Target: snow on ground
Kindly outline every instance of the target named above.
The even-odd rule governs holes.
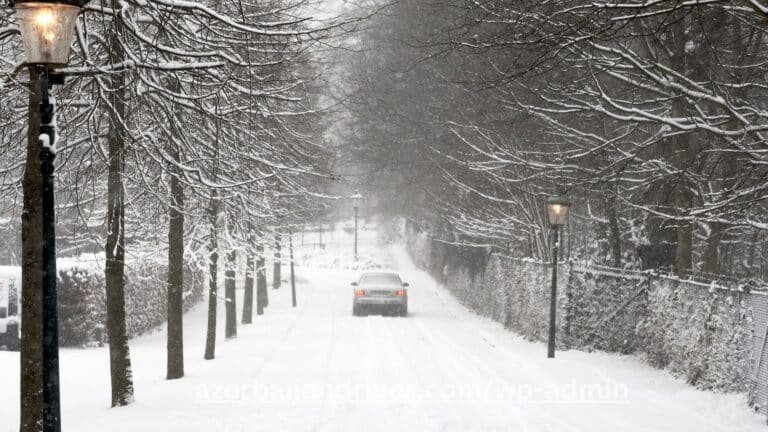
[[[224,341],[221,318],[216,360],[206,361],[202,358],[205,335],[205,304],[195,308],[185,316],[186,375],[183,380],[166,381],[164,330],[131,341],[137,402],[129,407],[110,409],[107,349],[62,349],[63,430],[68,431],[253,431],[511,431],[764,431],[764,419],[747,409],[743,396],[715,394],[696,390],[632,357],[597,353],[559,352],[556,359],[546,359],[546,345],[524,341],[493,322],[468,312],[426,274],[416,269],[402,248],[375,246],[375,231],[362,232],[361,255],[378,257],[384,267],[395,266],[409,283],[409,317],[352,317],[350,282],[358,276],[358,270],[328,268],[327,255],[337,255],[340,267],[349,267],[350,236],[339,229],[314,266],[311,259],[298,268],[298,308],[290,308],[290,285],[270,291],[270,307],[249,326],[238,326],[238,338]],[[16,430],[18,421],[18,353],[0,352],[0,432]],[[306,239],[302,251],[313,247]]]

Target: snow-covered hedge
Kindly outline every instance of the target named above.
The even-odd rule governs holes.
[[[756,359],[752,353],[755,342],[752,335],[755,330],[748,302],[765,301],[764,296],[660,276],[649,273],[625,272],[601,268],[585,268],[566,263],[558,270],[558,349],[604,350],[612,352],[641,354],[650,364],[667,370],[699,388],[741,392],[750,390],[751,368]],[[517,333],[533,340],[547,340],[549,298],[552,266],[548,264],[488,254],[485,249],[461,247],[430,239],[428,235],[409,224],[405,238],[409,252],[417,264],[426,269],[466,306],[479,313],[500,322]]]
[[[586,349],[598,349],[612,352],[629,353],[641,351],[645,343],[643,333],[648,310],[648,293],[653,274],[629,274],[601,269],[579,268],[572,265],[563,265],[560,269],[562,277],[562,288],[565,298],[561,300],[565,311],[563,326],[566,344],[571,347]],[[538,263],[531,265],[546,266]]]
[[[64,346],[83,346],[93,339],[95,327],[99,324],[106,325],[106,297],[104,272],[93,266],[78,267],[74,266],[60,271],[58,279],[59,320],[60,343]],[[127,332],[130,338],[145,333],[166,321],[167,293],[166,285],[167,267],[151,261],[139,261],[126,266],[126,276],[125,295]],[[185,306],[186,310],[202,298],[204,286],[204,275],[198,270],[187,268],[184,275]]]
[[[669,279],[658,278],[653,281],[648,300],[648,314],[645,318],[643,331],[640,335],[644,340],[644,350],[650,363],[668,370],[700,388],[730,391],[746,391],[748,382],[747,367],[750,355],[750,336],[753,326],[744,301],[745,293],[725,290],[713,287],[692,286],[688,283]]]
[[[105,324],[105,303],[104,274],[94,273],[90,270],[76,267],[60,271],[58,276],[57,283],[59,327],[59,338],[61,346],[83,346],[93,337],[93,331],[96,324]]]

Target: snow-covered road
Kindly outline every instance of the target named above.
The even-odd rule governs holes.
[[[521,340],[494,322],[472,315],[424,273],[417,270],[400,247],[378,248],[374,254],[398,269],[411,286],[409,291],[410,315],[406,318],[372,316],[352,317],[350,281],[356,277],[355,271],[298,267],[298,308],[291,308],[289,287],[270,291],[270,308],[250,326],[239,326],[236,340],[219,340],[215,361],[202,360],[205,326],[205,308],[203,304],[187,314],[185,323],[186,377],[176,381],[165,381],[165,341],[163,331],[133,341],[131,347],[135,372],[136,404],[121,409],[109,409],[107,350],[103,349],[62,350],[62,374],[63,426],[65,431],[358,431],[765,431],[763,419],[749,411],[740,395],[717,395],[693,389],[661,372],[644,365],[635,358],[597,353],[561,352],[555,360],[546,358],[546,346]],[[0,351],[0,431],[15,431],[18,417],[18,354]]]

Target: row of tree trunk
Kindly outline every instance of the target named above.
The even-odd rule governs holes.
[[[266,263],[263,245],[257,245],[255,254],[248,254],[246,258],[246,273],[241,320],[241,324],[251,324],[253,320],[254,299],[256,304],[256,315],[262,315],[269,303],[267,286]],[[206,345],[204,358],[210,360],[215,358],[218,291],[218,244],[215,232],[215,221],[217,217],[212,215],[218,211],[218,202],[211,209],[211,233],[209,273],[208,319]],[[235,338],[237,333],[236,271],[237,253],[232,251],[227,254],[224,285],[225,317],[225,339]],[[276,275],[273,287],[277,290],[280,286],[279,282],[281,266],[279,249],[275,253],[274,271]],[[179,350],[183,343],[172,344],[169,340],[169,357],[184,355],[180,353],[171,353],[171,346]],[[175,319],[181,320],[181,310],[178,315]],[[276,244],[279,248],[279,239]],[[179,331],[178,337],[182,337]],[[171,318],[169,314],[169,323]]]
[[[42,272],[42,186],[39,159],[40,147],[38,138],[40,93],[32,90],[29,97],[30,114],[26,169],[24,179],[24,211],[22,217],[23,256],[22,267],[22,327],[24,331],[21,349],[21,405],[20,432],[36,432],[42,429]],[[123,406],[132,402],[134,393],[125,313],[125,192],[123,182],[125,169],[126,130],[121,121],[111,121],[107,138],[108,156],[107,226],[105,275],[112,406]],[[169,154],[176,164],[169,167],[170,176],[168,273],[167,278],[167,380],[184,377],[183,334],[184,264],[184,192],[181,174],[177,168],[181,163],[178,143],[169,138]],[[209,360],[215,358],[218,261],[217,225],[221,200],[215,195],[209,208],[210,245],[208,329],[204,357]],[[247,268],[242,324],[252,323],[254,295],[254,274],[256,281],[255,299],[257,315],[262,315],[268,304],[265,247],[258,245],[255,253],[247,256]],[[235,251],[228,253],[225,273],[226,321],[225,338],[236,337],[235,263],[237,256]],[[124,74],[115,74],[108,79],[113,91],[110,101],[118,119],[126,118],[126,106],[121,91],[126,85]],[[274,288],[280,288],[280,235],[276,240]],[[112,61],[118,62],[124,57],[117,39],[110,41]],[[33,90],[39,87],[37,73],[30,73],[30,85]]]

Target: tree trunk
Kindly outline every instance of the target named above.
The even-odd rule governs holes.
[[[290,263],[290,279],[291,285],[292,303],[292,307],[296,307],[297,305],[296,293],[295,282],[294,259],[293,251],[292,232],[289,235],[289,241]]]
[[[226,298],[225,311],[226,316],[225,319],[226,324],[225,329],[225,339],[233,338],[237,336],[236,317],[236,273],[235,269],[236,263],[236,251],[232,251],[227,254],[227,266],[225,274],[225,294]]]
[[[256,291],[257,299],[257,315],[262,315],[264,312],[264,308],[268,306],[268,297],[266,271],[266,260],[264,254],[264,246],[260,244],[257,248],[258,259],[257,264],[257,293]]]
[[[125,245],[124,190],[122,181],[125,165],[125,146],[126,132],[123,125],[126,120],[125,76],[121,73],[111,74],[111,93],[109,99],[114,111],[111,118],[108,134],[108,166],[106,261],[105,270],[107,315],[107,330],[109,337],[112,397],[112,406],[123,406],[133,402],[133,383],[126,325],[124,287]],[[115,29],[109,34],[110,58],[113,64],[119,64],[125,59],[119,40],[121,25],[120,18],[115,16]],[[115,0],[112,6],[120,7]]]
[[[23,182],[23,212],[21,218],[22,234],[22,272],[21,315],[22,325],[20,378],[20,432],[36,432],[42,430],[42,285],[42,198],[42,182],[40,160],[40,144],[39,140],[41,96],[39,92],[39,77],[35,67],[30,67],[29,117],[28,121],[27,154]]]
[[[761,241],[760,264],[760,269],[759,274],[761,279],[765,280],[768,275],[765,270],[768,269],[768,253],[768,243],[766,240],[766,235],[763,231],[761,235],[762,239]]]
[[[124,245],[125,240],[124,231],[124,192],[122,182],[122,175],[124,167],[123,141],[114,124],[108,138],[109,144],[109,169],[107,221],[106,262],[105,270],[107,314],[107,331],[109,336],[112,394],[112,406],[122,406],[130,403],[133,395],[132,378],[126,324],[124,290],[124,258],[125,254]]]
[[[209,295],[206,343],[204,358],[210,360],[215,358],[216,332],[217,310],[217,286],[218,254],[217,231],[218,208],[219,204],[217,198],[212,198],[209,210],[210,238],[209,275]]]
[[[607,201],[607,213],[609,225],[610,239],[609,237],[612,258],[614,267],[619,268],[621,267],[621,242],[619,221],[616,209],[616,197],[612,192]]]
[[[281,285],[281,238],[280,234],[275,234],[275,250],[274,254],[273,277],[273,289],[279,289]]]
[[[703,272],[708,274],[715,275],[719,273],[719,246],[724,234],[725,227],[722,223],[716,222],[710,223],[710,232],[707,239],[704,260]]]
[[[674,197],[675,201],[674,205],[681,217],[687,216],[693,204],[694,197],[691,182],[686,172],[691,169],[691,163],[696,157],[699,151],[696,137],[687,133],[680,133],[672,138],[675,166],[679,173],[676,180]],[[691,17],[684,17],[675,28],[673,54],[670,62],[677,71],[684,71],[685,75],[695,79],[701,72],[693,60],[694,52],[690,52],[686,48],[692,40],[690,35],[686,30],[690,24]],[[676,268],[679,278],[687,278],[693,269],[693,222],[679,219],[676,221],[677,227]],[[678,95],[671,100],[672,117],[678,118],[690,115],[685,108],[682,95]]]
[[[749,257],[746,270],[751,274],[759,274],[759,266],[757,262],[758,257],[757,250],[761,245],[759,242],[759,230],[755,229],[754,228],[751,242],[749,246]]]
[[[167,340],[167,379],[176,379],[184,376],[183,333],[183,281],[184,265],[183,261],[184,249],[184,194],[183,187],[179,178],[178,168],[174,166],[171,169],[170,185],[171,197],[171,204],[169,208],[169,218],[168,282],[167,293],[167,317],[168,321]],[[175,142],[171,144],[171,155],[177,163],[180,163],[179,149]]]
[[[676,165],[680,173],[676,179],[674,197],[674,206],[681,217],[686,217],[693,204],[693,194],[690,189],[689,181],[686,175],[686,167],[695,156],[694,144],[688,135],[681,134],[673,138],[674,142]],[[693,225],[690,221],[679,219],[676,222],[676,246],[675,265],[677,275],[681,278],[687,278],[693,269]],[[672,104],[674,116],[685,116],[684,110],[680,107],[681,102],[674,100]]]
[[[252,317],[254,293],[254,275],[256,270],[255,267],[255,260],[252,253],[248,253],[246,263],[246,273],[244,291],[242,316],[241,320],[242,324],[248,324],[252,323]]]
[[[687,278],[693,269],[693,225],[690,221],[677,221],[677,237],[676,260],[676,265],[677,275],[681,278]],[[677,186],[683,190],[678,191],[677,205],[681,213],[686,212],[691,208],[691,197],[687,190],[685,190],[686,186],[683,184]]]

